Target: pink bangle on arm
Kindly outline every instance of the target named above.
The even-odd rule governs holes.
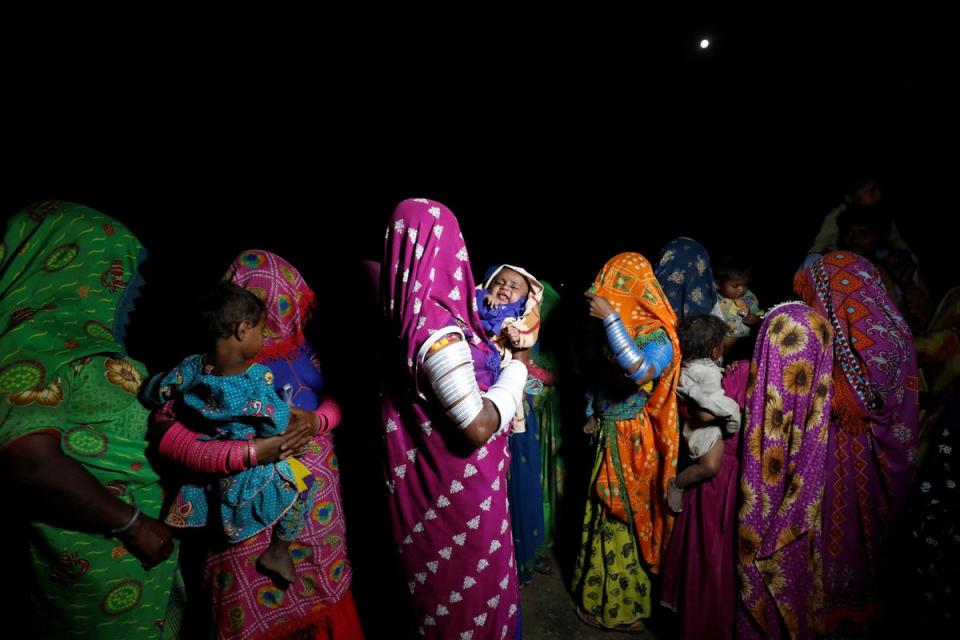
[[[248,468],[247,461],[247,455],[248,444],[242,441],[238,441],[234,445],[230,462],[231,468],[241,470]]]
[[[319,418],[320,424],[317,434],[327,433],[339,425],[342,417],[340,407],[333,398],[327,398],[320,404],[314,412]]]
[[[247,468],[243,454],[243,447],[254,448],[253,440],[248,443],[231,441],[203,441],[198,439],[200,435],[178,422],[174,422],[162,437],[158,448],[160,455],[181,465],[191,472],[222,475],[241,471]],[[251,457],[255,464],[255,448]]]
[[[164,457],[183,464],[190,466],[187,456],[187,449],[186,445],[188,441],[196,438],[197,434],[191,431],[178,422],[173,422],[166,431],[161,439],[158,449],[160,454]]]
[[[216,462],[216,467],[219,472],[224,472],[227,468],[228,459],[231,448],[227,447],[217,450],[217,454],[215,458]]]

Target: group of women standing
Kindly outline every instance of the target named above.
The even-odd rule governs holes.
[[[650,367],[635,374],[612,356],[599,367],[591,426],[596,444],[573,587],[578,612],[586,624],[638,632],[661,602],[678,612],[683,637],[799,637],[869,628],[881,615],[889,535],[909,495],[922,444],[918,406],[919,379],[913,337],[869,261],[853,253],[831,252],[798,274],[794,287],[800,299],[770,309],[758,332],[752,360],[728,366],[723,387],[745,410],[741,433],[725,440],[722,472],[685,492],[679,515],[667,508],[666,493],[682,456],[676,389],[682,356],[676,330],[682,318],[710,313],[717,299],[708,255],[697,242],[683,237],[666,246],[655,266],[639,253],[620,253],[605,264],[588,292],[590,312],[607,329],[617,321]],[[124,327],[136,292],[142,245],[121,223],[80,205],[51,201],[12,216],[0,247],[0,415],[0,464],[24,499],[22,509],[32,523],[32,613],[52,637],[178,634],[184,598],[175,537],[160,520],[162,480],[155,469],[211,473],[205,462],[219,443],[204,439],[168,415],[148,429],[148,414],[136,399],[146,371],[124,351]],[[518,569],[508,496],[508,421],[522,402],[541,419],[541,445],[555,452],[559,407],[547,384],[535,397],[526,392],[529,357],[518,357],[504,369],[479,320],[467,247],[453,212],[434,200],[401,201],[388,223],[380,281],[385,327],[382,422],[385,451],[384,480],[399,558],[419,633],[431,638],[517,638],[521,628]],[[205,539],[204,595],[212,627],[220,637],[362,637],[352,594],[337,463],[330,432],[340,421],[304,327],[318,301],[296,267],[273,253],[250,249],[239,254],[224,276],[257,295],[267,307],[265,362],[279,386],[290,385],[294,404],[318,414],[312,432],[265,438],[251,463],[268,463],[297,437],[310,442],[302,459],[320,485],[304,533],[293,549],[299,579],[282,591],[253,567],[270,534],[228,548]],[[554,455],[536,463],[549,539],[563,480]],[[549,354],[534,356],[549,369]]]

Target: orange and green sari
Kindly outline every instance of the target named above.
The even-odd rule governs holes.
[[[600,389],[595,407],[598,445],[587,503],[581,549],[573,579],[577,602],[603,626],[611,628],[631,624],[651,614],[649,573],[658,573],[674,521],[665,500],[669,479],[676,475],[679,435],[675,392],[679,376],[680,351],[676,331],[676,317],[647,260],[638,253],[623,253],[608,261],[590,289],[609,301],[641,348],[651,342],[670,343],[673,359],[654,381],[626,397],[611,398]]]

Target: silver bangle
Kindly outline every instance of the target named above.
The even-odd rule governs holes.
[[[448,417],[461,429],[465,428],[481,413],[483,406],[479,388],[477,383],[473,361],[468,342],[462,340],[445,345],[435,352],[427,359],[424,354],[421,364],[434,391]]]
[[[134,505],[134,510],[133,514],[127,523],[120,527],[108,531],[108,537],[115,536],[122,534],[129,530],[142,512],[138,506]]]

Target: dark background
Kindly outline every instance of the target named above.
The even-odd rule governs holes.
[[[45,198],[81,200],[128,223],[138,232],[166,274],[152,284],[179,291],[215,278],[238,249],[255,245],[273,249],[292,259],[314,283],[336,279],[335,264],[380,255],[383,223],[398,199],[421,195],[444,201],[459,215],[478,272],[497,260],[516,261],[551,282],[582,288],[606,258],[626,248],[654,257],[664,242],[680,232],[694,236],[715,252],[745,252],[757,270],[754,287],[764,304],[782,297],[824,214],[839,202],[846,183],[857,174],[874,172],[884,178],[886,201],[936,289],[948,283],[946,219],[954,215],[958,49],[934,17],[883,29],[768,20],[761,28],[693,20],[670,23],[611,15],[556,14],[542,20],[462,18],[448,25],[408,23],[380,33],[359,22],[326,22],[297,34],[271,23],[240,30],[227,28],[44,37],[7,46],[4,121],[6,166],[0,194],[0,212],[13,212],[30,201]],[[697,45],[702,36],[713,43],[705,52]]]
[[[347,414],[338,438],[357,597],[373,638],[396,622],[388,612],[399,599],[389,567],[391,552],[379,468],[375,362],[370,349],[350,347],[376,328],[373,299],[358,267],[360,260],[380,258],[385,219],[400,198],[430,196],[458,214],[477,275],[494,262],[518,263],[551,283],[574,305],[603,262],[621,250],[639,251],[653,259],[666,241],[680,233],[698,238],[715,254],[740,253],[755,267],[752,287],[765,307],[790,296],[791,275],[803,259],[824,214],[840,202],[845,185],[858,174],[879,174],[902,234],[920,256],[922,273],[937,294],[958,281],[954,265],[959,51],[941,16],[880,26],[825,17],[809,24],[768,18],[664,21],[636,16],[555,11],[552,15],[448,16],[449,24],[412,20],[377,31],[365,20],[273,18],[239,27],[222,22],[198,26],[187,18],[153,32],[149,20],[109,29],[48,31],[45,21],[4,29],[2,80],[0,218],[38,199],[83,201],[131,226],[150,251],[147,288],[130,331],[130,352],[158,371],[188,354],[189,299],[217,278],[240,250],[255,247],[273,250],[296,264],[321,297],[312,332]],[[697,45],[704,36],[713,43],[705,52]]]

